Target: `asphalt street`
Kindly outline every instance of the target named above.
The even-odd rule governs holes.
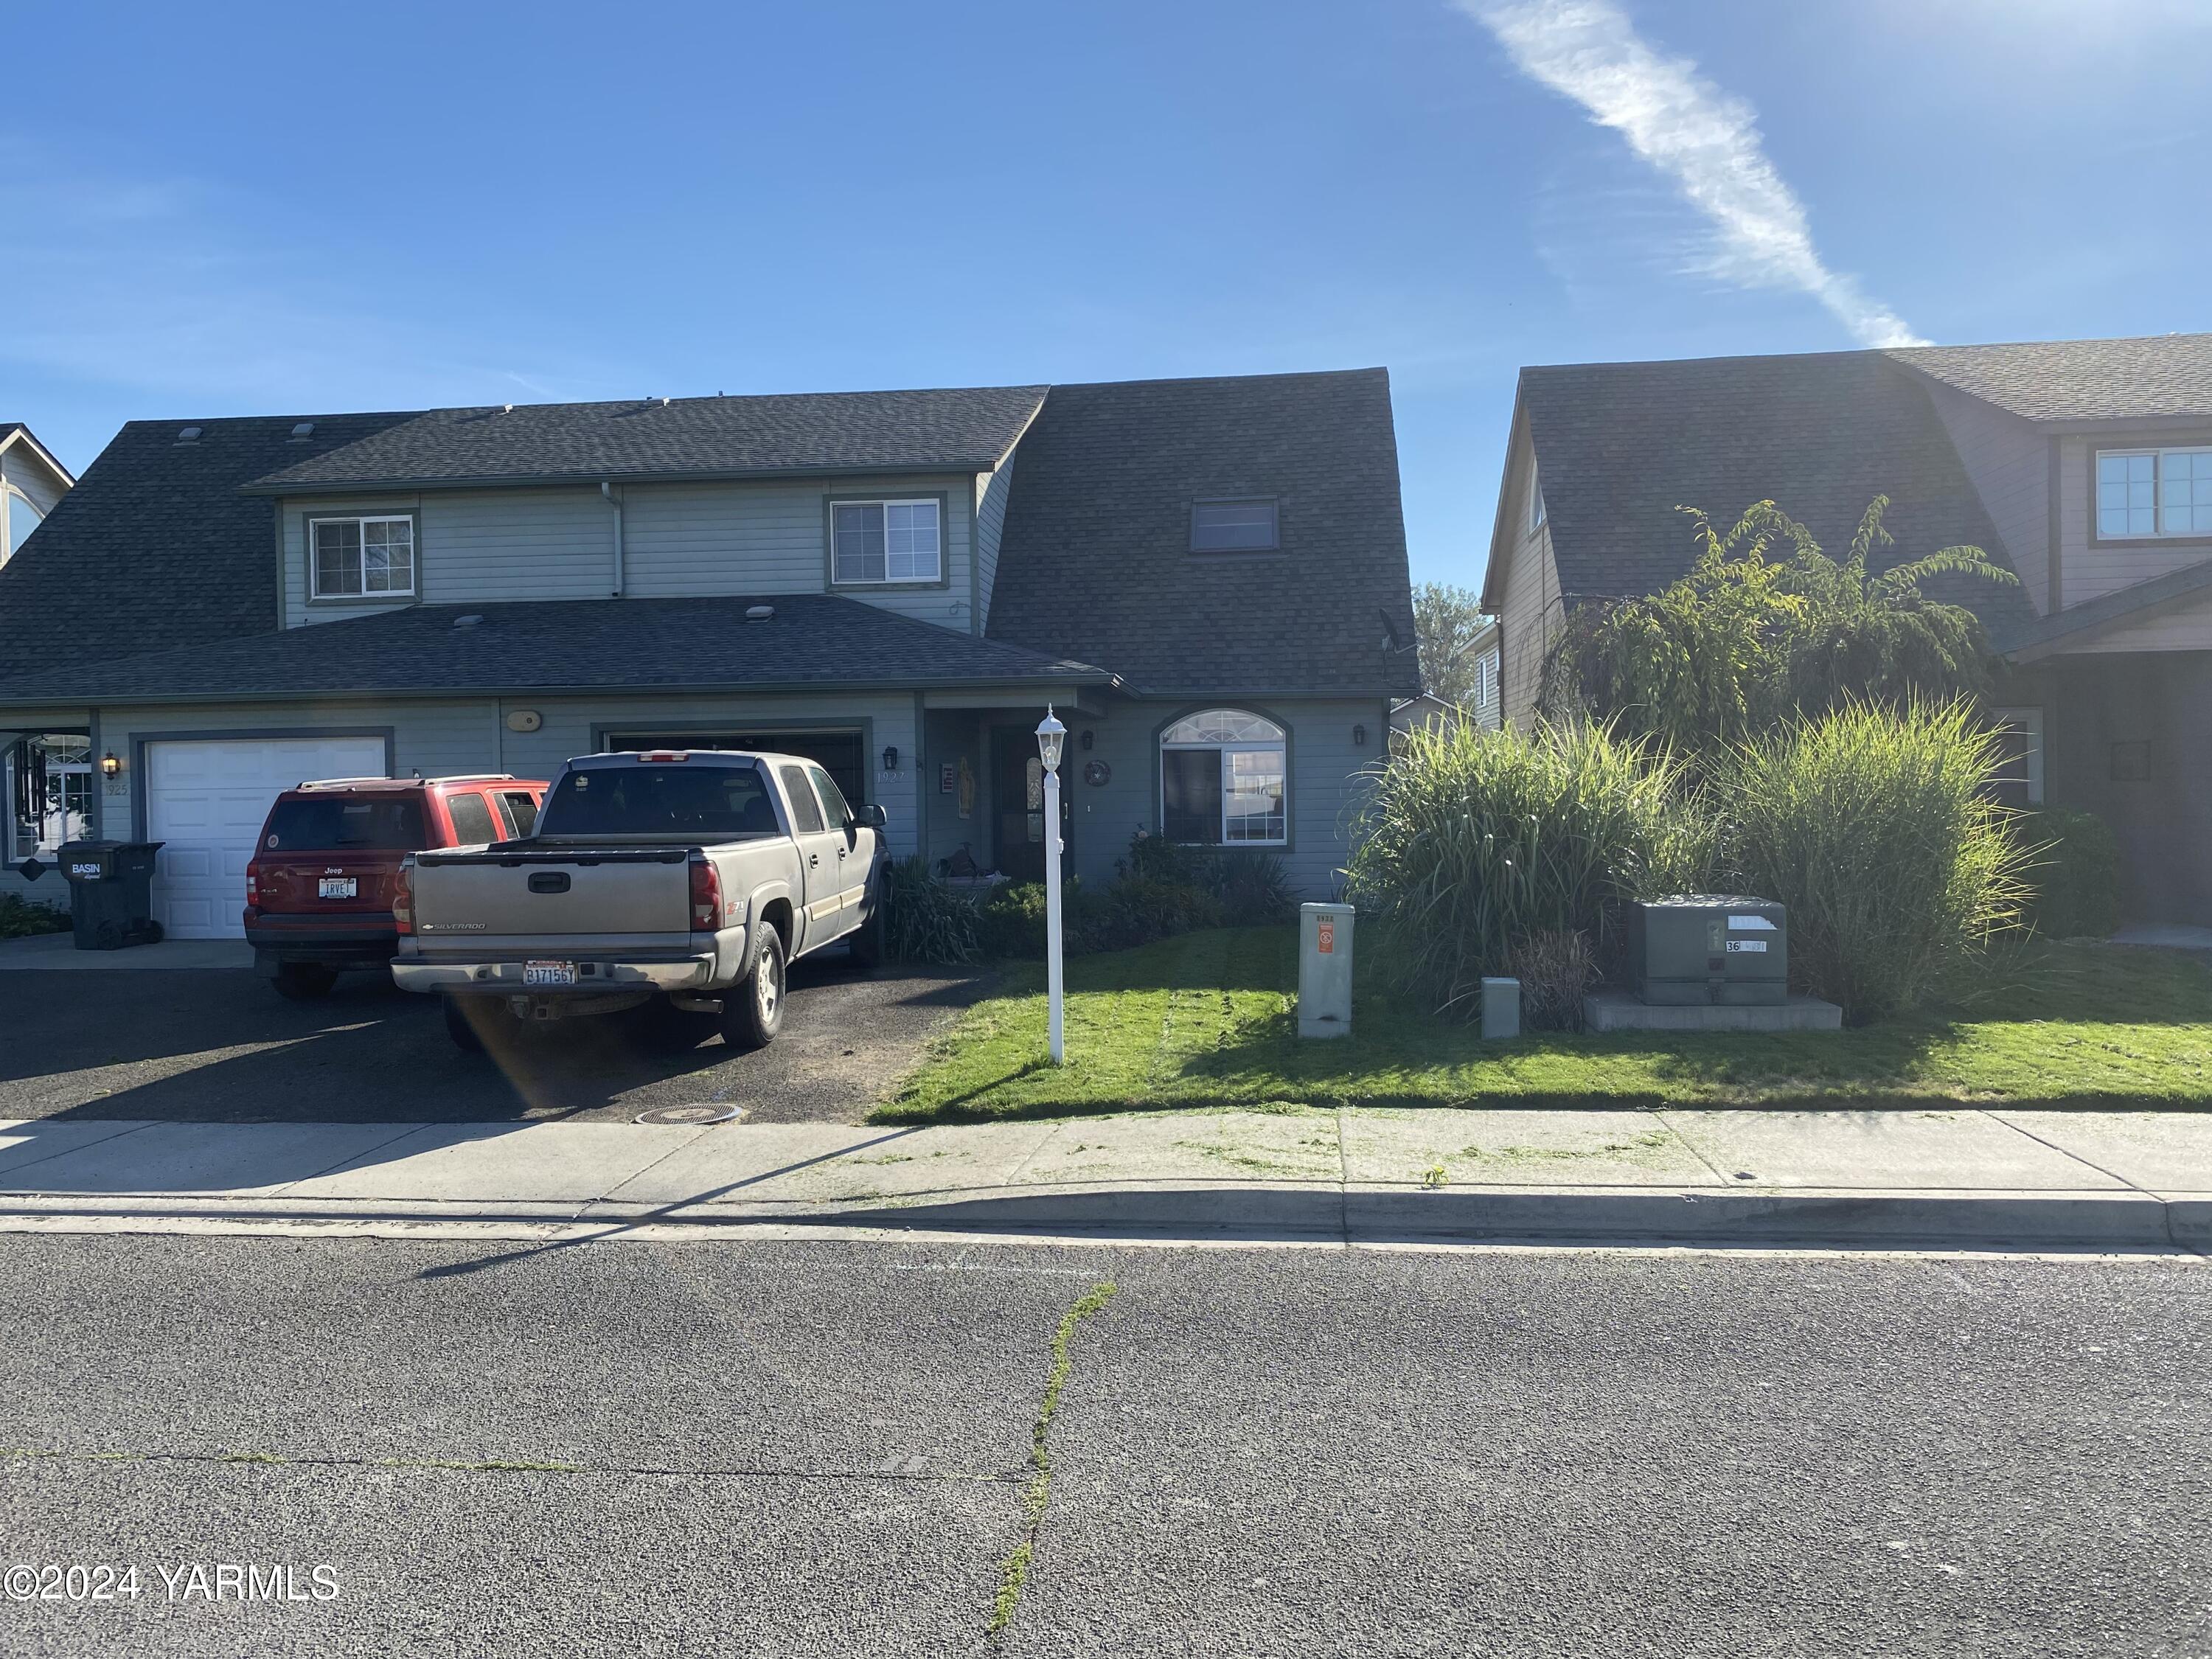
[[[589,1243],[0,1236],[9,1299],[0,1357],[0,1586],[15,1596],[21,1567],[64,1569],[54,1599],[0,1600],[0,1650],[13,1655],[1504,1655],[2212,1654],[2211,1265],[2202,1261],[1109,1247],[816,1241]],[[1031,1454],[1059,1330],[1067,1333],[1040,1517]],[[137,1596],[88,1599],[100,1565],[137,1568]],[[1026,1538],[1034,1547],[1018,1595],[1006,1593],[1007,1561]],[[1079,1322],[1069,1310],[1102,1283],[1115,1292]]]
[[[398,992],[386,975],[348,974],[331,997],[303,1005],[283,1001],[253,970],[15,972],[0,975],[10,1018],[39,1041],[0,1046],[0,1118],[93,1117],[204,1121],[467,1121],[538,1118],[629,1120],[646,1109],[707,1103],[741,1106],[753,1121],[857,1121],[918,1060],[921,1045],[982,988],[979,975],[930,969],[862,972],[835,950],[792,965],[786,1024],[777,1042],[761,1054],[737,1054],[716,1036],[678,1052],[653,1045],[629,1015],[584,1019],[504,1040],[492,1055],[463,1055],[448,1039],[434,999]]]

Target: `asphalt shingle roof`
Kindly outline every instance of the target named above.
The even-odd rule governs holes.
[[[202,421],[197,442],[177,441],[185,422],[133,422],[125,426],[14,557],[0,568],[0,684],[24,670],[76,659],[151,652],[266,630],[277,622],[274,509],[269,501],[240,495],[239,486],[308,452],[289,437],[296,416]],[[318,418],[317,442],[349,442],[399,416],[354,416]]]
[[[1887,354],[1899,362],[2026,419],[2056,422],[2212,416],[2212,332],[2127,338],[1903,349]]]
[[[995,466],[1036,412],[1046,388],[1034,386],[726,397],[436,410],[388,417],[374,430],[274,467],[252,484],[258,490],[294,493],[325,488],[511,483],[542,479],[607,480],[848,471],[985,471]]]
[[[389,612],[109,661],[71,665],[0,682],[0,702],[99,702],[356,694],[479,695],[487,693],[585,691],[617,686],[641,690],[941,684],[956,683],[1109,684],[1113,676],[1085,664],[952,631],[840,596],[781,594],[762,598],[629,599],[410,606]],[[771,605],[772,617],[748,622],[746,609]]]
[[[1105,664],[1139,690],[1200,695],[1302,691],[1409,696],[1419,690],[1389,379],[1384,369],[1054,386],[1017,454],[988,626],[990,637]],[[1269,495],[1279,499],[1279,552],[1242,555],[1193,554],[1188,544],[1194,497]],[[1386,649],[1386,631],[1404,648]]]
[[[2008,566],[2008,556],[1922,383],[1882,351],[1524,368],[1520,389],[1538,463],[1561,590],[1571,596],[1648,595],[1688,572],[1696,555],[1692,526],[1677,506],[1703,507],[1725,529],[1751,503],[1768,498],[1808,527],[1830,555],[1842,556],[1868,503],[1879,493],[1892,500],[1884,522],[1896,541],[1878,568],[1955,544],[1976,544]],[[1930,586],[1936,596],[1972,607],[1995,635],[2032,624],[2034,610],[2020,586],[1956,576]]]

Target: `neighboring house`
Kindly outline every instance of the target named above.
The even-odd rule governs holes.
[[[236,934],[245,864],[273,793],[307,776],[494,770],[548,776],[569,756],[616,747],[775,746],[818,757],[851,799],[887,809],[892,851],[1041,876],[1044,825],[1034,729],[1049,702],[1071,729],[1064,769],[1071,867],[1103,881],[1138,830],[1282,857],[1300,893],[1330,890],[1360,770],[1382,753],[1389,702],[1419,689],[1389,380],[1376,371],[1081,386],[641,401],[126,425],[0,580],[0,739],[11,777],[52,770],[64,753],[101,772],[89,812],[98,833],[162,840],[156,911],[175,935]],[[5,891],[49,837],[17,813],[7,825]]]
[[[26,426],[19,422],[0,422],[0,565],[4,565],[20,549],[76,480],[43,446]]]
[[[1869,499],[1887,494],[1896,560],[1960,543],[1981,545],[2021,578],[2018,587],[1955,578],[1934,591],[1980,613],[2003,664],[1997,701],[2015,750],[2008,799],[2094,811],[2119,836],[2147,914],[2212,924],[2212,334],[1523,369],[1519,387],[1483,601],[1502,618],[1504,716],[1524,721],[1534,709],[1545,659],[1568,610],[1582,599],[1650,594],[1687,571],[1696,550],[1678,505],[1698,506],[1725,523],[1757,499],[1772,498],[1839,556]]]
[[[1434,727],[1463,716],[1480,727],[1496,730],[1501,724],[1499,694],[1499,629],[1495,617],[1482,619],[1473,638],[1453,656],[1468,656],[1473,669],[1469,695],[1462,705],[1427,691],[1393,704],[1389,719],[1392,732],[1403,732],[1421,726]]]

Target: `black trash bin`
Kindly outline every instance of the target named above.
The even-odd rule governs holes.
[[[160,842],[76,841],[63,844],[55,856],[71,888],[74,940],[78,950],[111,950],[159,941],[162,931],[150,915],[150,884]]]

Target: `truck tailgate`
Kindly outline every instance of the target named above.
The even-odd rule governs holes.
[[[417,854],[413,884],[416,946],[423,957],[473,957],[626,951],[682,951],[691,943],[689,849],[679,848],[501,850],[495,848]]]

